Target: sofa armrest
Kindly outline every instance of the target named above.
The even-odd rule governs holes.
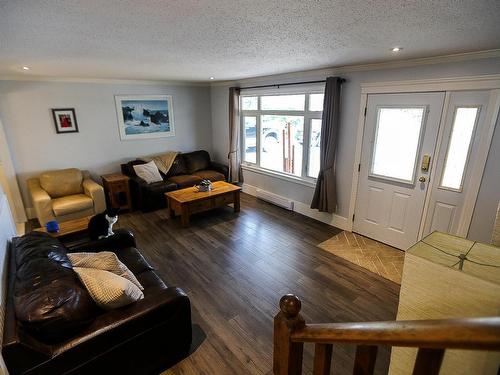
[[[89,196],[93,200],[94,204],[94,212],[97,214],[105,211],[106,207],[104,191],[103,187],[94,181],[90,179],[84,179],[82,183],[85,195]]]
[[[228,166],[220,163],[214,162],[212,161],[210,164],[210,169],[214,170],[223,174],[224,174],[226,182],[228,180],[229,174],[229,170]]]
[[[42,226],[49,221],[55,220],[55,216],[52,207],[51,197],[49,195],[46,191],[42,189],[38,178],[32,178],[27,181],[28,188],[36,215],[39,221]]]
[[[134,234],[130,230],[126,229],[116,229],[111,236],[93,241],[90,241],[82,244],[78,244],[72,247],[70,245],[69,250],[70,252],[74,252],[105,251],[103,250],[114,251],[120,249],[131,247],[136,247],[136,243]]]

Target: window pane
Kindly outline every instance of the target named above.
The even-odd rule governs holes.
[[[413,182],[413,178],[420,139],[420,134],[425,108],[397,108],[392,107],[388,108],[378,108],[378,112],[377,125],[373,150],[372,160],[371,173],[375,175],[401,180],[409,182]]]
[[[461,189],[463,177],[470,147],[475,124],[479,108],[475,107],[464,107],[456,109],[451,135],[448,147],[444,171],[442,177],[441,186],[443,187],[460,190]]]
[[[302,95],[287,95],[265,96],[261,96],[261,110],[298,110],[303,111],[305,106],[305,95],[301,94]]]
[[[244,157],[244,161],[252,163],[256,163],[256,117],[252,116],[244,116],[244,127],[245,131],[244,142],[244,151],[245,149]]]
[[[324,94],[311,94],[309,97],[309,111],[323,111]]]
[[[241,102],[242,100],[242,110],[257,110],[258,108],[258,97],[242,97]]]
[[[303,125],[305,119],[301,116],[262,115],[261,118],[261,152],[260,163],[261,167],[277,171],[301,176],[302,166]]]
[[[309,147],[308,176],[310,177],[317,178],[319,173],[320,163],[320,149],[321,131],[321,127],[322,119],[312,119],[311,122],[310,140]]]

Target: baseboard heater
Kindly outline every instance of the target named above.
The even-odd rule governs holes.
[[[261,189],[256,189],[256,196],[257,198],[268,202],[283,208],[293,211],[294,206],[294,202],[291,200],[281,196],[272,193]]]

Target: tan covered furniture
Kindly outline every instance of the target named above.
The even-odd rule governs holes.
[[[74,168],[58,170],[44,172],[37,178],[28,179],[28,187],[36,214],[39,221],[42,226],[47,222],[52,220],[56,220],[60,222],[97,214],[102,212],[106,209],[104,191],[102,187],[91,179],[88,171],[84,171]]]

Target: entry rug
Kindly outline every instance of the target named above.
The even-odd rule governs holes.
[[[403,270],[404,258],[405,252],[355,233],[343,231],[333,237],[317,245],[324,250],[366,269],[400,285]]]

